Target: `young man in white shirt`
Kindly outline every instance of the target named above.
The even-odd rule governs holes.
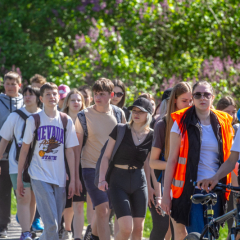
[[[21,85],[21,77],[17,72],[10,71],[4,75],[4,82],[3,84],[5,92],[0,94],[0,130],[9,115],[9,114],[23,106],[23,96],[19,92]],[[7,227],[10,222],[11,210],[11,192],[12,186],[10,177],[9,172],[9,168],[8,153],[5,152],[0,160],[0,219],[0,238],[7,238]]]
[[[101,78],[95,82],[92,89],[94,96],[94,100],[95,104],[84,110],[83,109],[86,119],[88,134],[85,145],[83,147],[84,130],[80,121],[79,116],[80,112],[76,121],[75,126],[79,142],[79,146],[76,150],[76,159],[80,159],[80,152],[81,154],[81,161],[83,177],[87,191],[91,198],[96,215],[91,225],[92,229],[92,233],[91,240],[110,240],[109,215],[110,214],[109,207],[109,201],[107,192],[104,192],[98,189],[94,184],[95,172],[96,164],[102,148],[109,137],[109,135],[117,124],[116,113],[114,110],[114,106],[110,105],[110,101],[114,95],[113,92],[114,85],[109,79]],[[120,109],[116,107],[121,116],[121,122],[126,123],[124,112]]]
[[[58,229],[60,224],[62,213],[65,207],[66,199],[66,194],[65,190],[66,182],[66,173],[64,155],[64,151],[66,156],[70,172],[70,183],[69,187],[68,198],[72,198],[75,192],[75,172],[74,168],[75,164],[75,160],[73,148],[78,145],[78,141],[73,123],[70,117],[67,117],[67,122],[66,131],[64,135],[63,125],[57,106],[59,100],[58,87],[52,83],[45,83],[40,89],[40,99],[44,106],[44,110],[39,113],[40,119],[40,124],[37,133],[37,139],[31,162],[28,171],[31,179],[31,183],[36,199],[38,209],[44,224],[44,230],[39,240],[58,240]],[[31,116],[27,120],[25,133],[19,159],[18,169],[17,190],[20,195],[24,195],[24,189],[21,176],[23,171],[25,160],[34,137],[35,125],[35,119]]]

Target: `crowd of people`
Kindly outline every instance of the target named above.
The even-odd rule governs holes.
[[[131,106],[126,107],[125,102],[127,95],[124,83],[120,80],[101,78],[94,83],[92,87],[84,86],[72,89],[63,84],[59,86],[46,80],[43,76],[36,74],[30,80],[31,85],[21,88],[21,75],[12,71],[4,74],[4,92],[0,96],[0,238],[7,238],[8,225],[11,219],[11,192],[13,188],[17,201],[17,213],[16,218],[22,229],[20,240],[29,240],[36,239],[36,232],[41,232],[40,240],[74,239],[79,240],[110,240],[111,235],[117,240],[138,240],[142,239],[147,206],[150,210],[153,224],[149,240],[182,240],[191,232],[201,232],[206,222],[203,205],[191,204],[191,195],[214,187],[218,181],[238,186],[237,175],[233,170],[239,157],[239,147],[240,135],[237,120],[237,107],[235,101],[229,96],[223,97],[214,108],[214,90],[210,83],[205,81],[196,82],[193,86],[186,82],[179,82],[172,88],[166,89],[161,98],[161,103],[156,105],[154,97],[148,93],[141,93]],[[228,202],[228,211],[233,209],[233,195],[228,193],[218,195],[218,200],[214,208],[214,217],[222,215]],[[84,217],[84,202],[87,203],[87,216],[88,226],[83,237]],[[194,187],[193,182],[198,182],[198,186]],[[230,230],[232,221],[228,222]],[[115,219],[113,226],[109,225]]]

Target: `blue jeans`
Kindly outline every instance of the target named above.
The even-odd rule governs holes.
[[[186,227],[187,229],[188,234],[192,232],[196,232],[201,233],[204,227],[208,222],[208,218],[204,218],[204,212],[207,208],[207,205],[196,204],[192,203],[190,214],[190,225]],[[222,202],[221,197],[222,196],[218,195],[217,202],[213,207],[214,213],[214,218],[219,217],[221,213],[222,206]],[[194,194],[198,194],[201,193],[201,190],[196,188]]]

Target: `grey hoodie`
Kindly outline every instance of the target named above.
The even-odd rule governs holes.
[[[0,128],[1,130],[2,126],[11,112],[15,111],[15,110],[20,108],[23,107],[23,96],[19,92],[18,97],[13,98],[6,95],[2,93],[0,95]],[[7,154],[4,154],[2,161],[3,160],[7,160]],[[1,135],[0,138],[1,140]]]

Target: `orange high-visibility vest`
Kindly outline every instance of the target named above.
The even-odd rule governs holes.
[[[173,198],[179,198],[182,194],[185,183],[186,169],[188,158],[189,143],[187,130],[184,135],[183,137],[181,134],[181,142],[178,162],[176,168],[171,188],[173,194]],[[222,140],[223,148],[223,153],[224,163],[229,157],[232,144],[233,135],[234,131],[231,124],[232,122],[232,117],[226,113],[221,111],[214,110],[210,110],[216,115],[220,125],[221,125]],[[180,122],[182,117],[184,114],[189,108],[186,108],[179,111],[175,112],[171,114],[172,119],[177,122],[178,126],[180,126]],[[227,178],[226,184],[230,184],[231,182],[231,173],[229,173],[226,178]],[[225,192],[225,198],[229,201],[229,197],[230,191]],[[180,131],[182,131],[181,128]]]

